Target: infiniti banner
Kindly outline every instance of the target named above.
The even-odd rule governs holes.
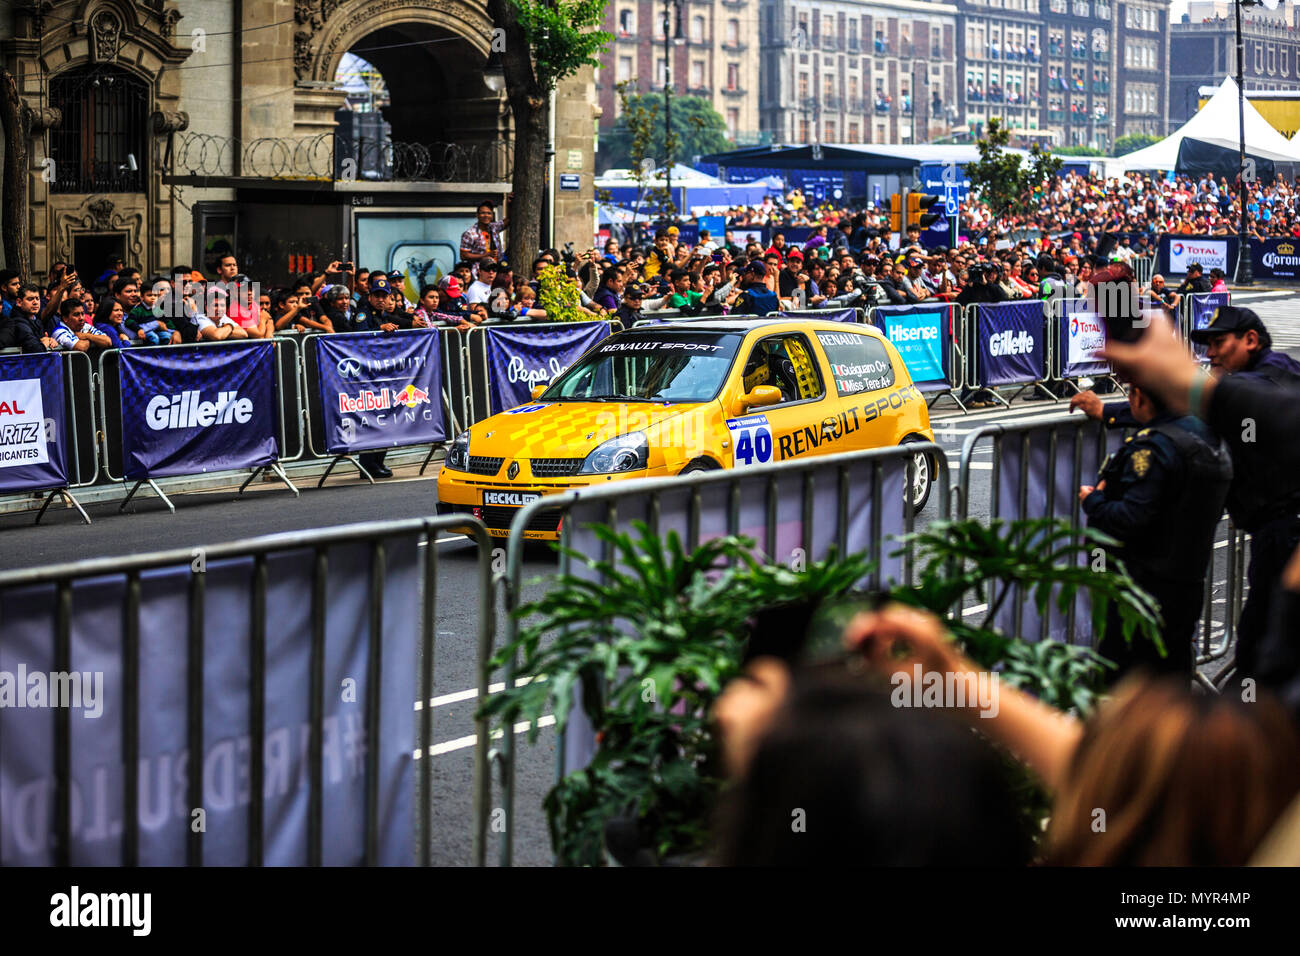
[[[413,330],[390,333],[352,333],[314,337],[326,450],[333,454],[444,441],[448,436],[442,401],[441,338],[435,331]]]
[[[990,387],[1031,383],[1046,378],[1046,343],[1044,303],[1037,300],[977,305],[975,326],[977,370],[977,385]]]
[[[196,346],[184,349],[128,349],[120,352],[122,430],[124,473],[129,480],[260,467],[277,460],[279,452],[276,428],[275,355],[272,341],[249,344]]]
[[[536,386],[549,384],[589,348],[610,335],[611,330],[609,322],[586,322],[523,330],[486,327],[486,354],[489,371],[491,410],[493,414],[530,402],[532,389]]]
[[[953,307],[947,304],[913,306],[881,306],[874,311],[874,322],[897,349],[914,382],[924,392],[951,386],[944,359],[949,353],[950,332]]]
[[[58,354],[28,354],[0,357],[0,491],[25,491],[65,487],[68,482],[61,437],[64,433],[64,378],[62,360]]]

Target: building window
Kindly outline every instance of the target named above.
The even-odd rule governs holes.
[[[145,171],[147,164],[147,129],[149,98],[146,83],[119,69],[101,66],[74,69],[58,74],[50,80],[50,105],[62,111],[62,122],[51,131],[50,155],[55,165],[55,178],[50,184],[52,192],[67,193],[114,192],[140,193],[145,191]]]
[[[703,61],[693,61],[691,65],[691,87],[694,89],[702,89],[705,85],[705,65]]]
[[[660,57],[655,59],[656,67],[655,71],[656,81],[656,85],[661,88],[667,86],[667,79],[666,62],[664,58]]]
[[[704,40],[704,28],[705,22],[703,16],[697,15],[692,17],[691,21],[690,36],[691,41],[695,43],[702,43]]]
[[[848,123],[848,142],[856,144],[860,142],[860,128],[859,124],[855,122]]]
[[[620,35],[630,36],[636,33],[636,17],[635,10],[631,8],[625,8],[620,10],[618,16],[619,20],[618,25]]]
[[[632,56],[618,56],[616,71],[616,81],[621,83],[628,81],[632,78]]]
[[[726,112],[726,120],[729,133],[733,139],[738,131],[739,121],[739,109],[735,108],[728,108]]]
[[[825,129],[824,142],[831,143],[836,142],[835,123],[828,121],[825,125]]]
[[[727,66],[727,90],[735,90],[739,89],[739,64],[730,62]]]
[[[735,19],[730,19],[727,23],[726,32],[727,44],[731,46],[735,46],[739,45],[739,21]]]

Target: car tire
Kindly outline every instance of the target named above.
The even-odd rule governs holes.
[[[703,458],[692,460],[678,475],[685,475],[719,470],[719,466],[710,459]]]
[[[914,472],[911,486],[913,514],[920,514],[928,501],[932,489],[935,472],[935,464],[931,453],[918,453],[914,457],[917,466]],[[926,440],[916,436],[909,436],[903,439],[902,445],[918,443]]]

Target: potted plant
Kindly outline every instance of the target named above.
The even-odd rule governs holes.
[[[574,702],[574,687],[581,687],[581,706],[597,735],[596,754],[587,766],[566,775],[546,794],[545,809],[557,862],[566,865],[601,865],[614,841],[622,845],[621,857],[651,862],[703,853],[708,844],[710,812],[723,783],[710,716],[712,702],[740,668],[750,621],[763,609],[782,604],[829,602],[834,607],[821,626],[840,627],[854,605],[833,600],[851,595],[873,568],[865,555],[832,556],[799,569],[759,561],[748,538],[720,536],[687,552],[675,532],[661,540],[639,522],[629,535],[599,525],[593,529],[613,557],[608,561],[569,551],[602,581],[567,573],[552,581],[545,597],[515,610],[522,626],[516,641],[498,651],[493,668],[517,658],[520,673],[547,676],[494,694],[483,713],[500,727],[528,720],[530,742],[537,740],[538,718],[554,712],[557,732],[562,734]],[[1156,608],[1117,562],[1097,572],[1077,559],[1113,542],[1100,533],[1052,519],[984,523],[972,519],[937,523],[901,542],[915,549],[920,581],[914,586],[891,586],[886,596],[945,615],[984,585],[992,589],[988,614],[977,623],[949,620],[954,637],[977,662],[1058,707],[1085,715],[1093,707],[1107,662],[1090,650],[1051,641],[1032,643],[992,629],[996,611],[1019,584],[1044,613],[1051,601],[1067,609],[1082,590],[1093,597],[1094,630],[1104,625],[1107,603],[1116,601],[1127,634],[1158,641]],[[1046,803],[1028,776],[1023,789],[1025,812],[1040,819]]]

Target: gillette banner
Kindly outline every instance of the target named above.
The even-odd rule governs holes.
[[[125,349],[120,351],[123,460],[125,477],[133,480],[261,467],[279,459],[274,342],[258,342],[246,344],[197,346],[161,349]]]
[[[992,387],[1030,383],[1047,378],[1046,352],[1047,348],[1046,321],[1043,301],[1032,300],[1023,302],[1008,302],[976,305],[973,352],[976,359],[976,383],[980,386]]]
[[[441,337],[434,331],[415,329],[390,333],[349,333],[315,337],[325,448],[331,455],[445,441],[448,436],[442,398]]]

